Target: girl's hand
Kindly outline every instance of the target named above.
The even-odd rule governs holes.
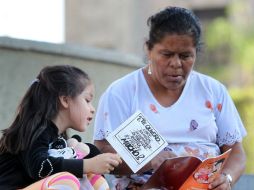
[[[220,174],[215,178],[214,179],[214,180],[210,183],[208,188],[214,190],[231,190],[231,185],[226,175],[224,174]]]
[[[123,162],[118,154],[110,153],[104,153],[102,154],[101,154],[89,159],[84,159],[84,170],[83,168],[84,173],[89,173],[102,174],[109,173],[114,170],[114,168],[118,166],[118,165]]]

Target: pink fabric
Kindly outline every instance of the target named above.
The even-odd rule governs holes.
[[[54,178],[51,182],[50,180],[51,184],[60,180],[64,180],[69,179],[75,182],[78,187],[80,185],[78,179],[70,175],[66,175],[58,177]]]
[[[63,185],[64,183],[64,181],[69,180],[73,181],[77,186],[79,189],[80,187],[80,183],[78,179],[72,175],[71,175],[67,173],[62,173],[58,175],[55,174],[55,176],[53,175],[54,176],[50,176],[46,178],[45,179],[42,184],[41,189],[41,190],[45,190],[45,186],[46,188],[46,189],[51,185],[56,182],[60,180],[63,180]],[[50,179],[51,178],[53,179]]]
[[[77,150],[76,153],[78,159],[82,159],[87,155],[81,151]]]
[[[93,186],[95,184],[97,180],[102,176],[98,175],[94,175],[90,180],[90,182]]]

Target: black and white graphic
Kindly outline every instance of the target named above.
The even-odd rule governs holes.
[[[140,169],[147,163],[163,149],[167,146],[167,143],[162,137],[155,129],[152,125],[144,115],[144,114],[139,111],[135,113],[114,131],[108,135],[107,140],[120,155],[133,171],[136,172]]]

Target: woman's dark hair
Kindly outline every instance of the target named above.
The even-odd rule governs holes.
[[[187,9],[179,7],[168,7],[163,10],[148,18],[147,23],[150,28],[149,34],[149,38],[146,42],[146,43],[148,50],[151,50],[155,44],[160,42],[166,35],[171,34],[184,35],[188,35],[192,37],[195,46],[197,51],[201,50],[200,49],[201,41],[200,43],[201,37],[201,28],[199,20],[193,13],[193,12]]]
[[[68,96],[73,98],[80,94],[86,87],[90,82],[90,78],[85,72],[78,68],[72,66],[66,65],[59,65],[55,66],[48,66],[42,69],[36,79],[31,85],[24,96],[17,110],[16,116],[13,122],[9,128],[3,130],[3,135],[0,141],[0,153],[9,152],[7,153],[16,154],[30,147],[33,143],[38,137],[45,129],[48,122],[56,117],[58,113],[60,103],[59,96]]]

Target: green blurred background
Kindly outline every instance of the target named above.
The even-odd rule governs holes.
[[[254,21],[250,18],[246,17],[246,10],[250,6],[245,0],[241,1],[233,1],[228,7],[226,11],[226,15],[231,15],[231,20],[224,17],[218,17],[206,26],[204,39],[205,45],[205,54],[209,56],[203,59],[207,61],[204,66],[201,59],[196,66],[196,69],[208,74],[223,82],[227,87],[234,101],[243,121],[248,133],[247,137],[243,141],[244,146],[247,156],[247,162],[246,173],[253,174],[254,172],[254,129],[253,131],[254,123]]]

